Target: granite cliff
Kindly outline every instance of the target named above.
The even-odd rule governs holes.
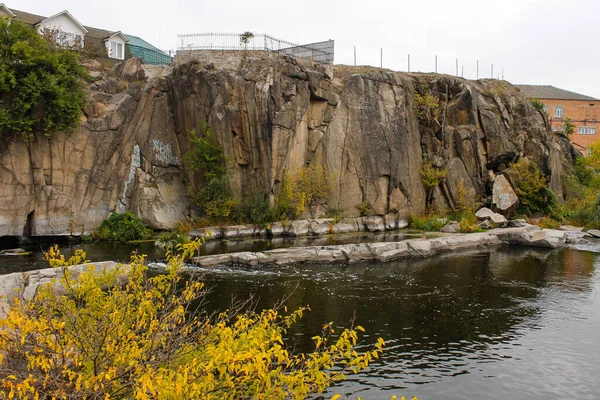
[[[143,67],[134,59],[109,74],[92,70],[93,82],[88,85],[88,100],[80,126],[73,135],[59,134],[50,139],[38,134],[32,142],[25,142],[20,136],[0,138],[0,236],[48,236],[93,231],[111,211],[132,210],[154,229],[168,229],[195,212],[186,195],[186,184],[199,178],[181,160],[189,145],[187,132],[206,120],[219,144],[223,147],[231,171],[234,190],[241,194],[257,189],[274,197],[285,171],[292,173],[307,163],[321,163],[333,179],[333,190],[326,204],[312,212],[321,215],[329,207],[343,209],[346,216],[358,216],[357,203],[369,201],[377,214],[396,212],[403,216],[424,212],[427,195],[419,173],[425,159],[449,172],[444,184],[434,190],[432,202],[437,208],[452,208],[462,190],[470,199],[488,199],[496,174],[521,157],[530,157],[541,168],[556,195],[562,196],[561,175],[573,166],[574,153],[566,139],[549,131],[546,119],[517,89],[505,82],[493,80],[470,81],[445,75],[398,73],[374,68],[327,66],[271,55],[251,55],[241,63],[240,56],[208,52],[198,59],[173,68]]]

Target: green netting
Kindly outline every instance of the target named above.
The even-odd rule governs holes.
[[[127,59],[135,57],[139,57],[143,63],[153,65],[170,65],[174,59],[171,56],[164,52],[156,49],[151,49],[139,46],[127,44],[126,47],[126,57]]]

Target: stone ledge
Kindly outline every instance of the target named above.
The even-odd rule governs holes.
[[[210,267],[222,264],[234,263],[255,266],[261,264],[282,265],[309,262],[338,262],[353,263],[365,261],[389,261],[397,259],[426,257],[442,252],[505,244],[554,248],[564,244],[576,243],[581,238],[574,233],[554,230],[543,230],[533,224],[522,227],[493,229],[482,233],[463,234],[427,239],[416,239],[397,242],[366,243],[328,246],[316,246],[284,248],[259,252],[246,252],[195,257],[191,260],[196,264],[203,267]]]
[[[268,229],[261,225],[255,225],[213,226],[201,228],[190,231],[190,236],[194,238],[205,236],[205,240],[225,239],[238,239],[254,237],[269,237],[288,236],[292,237],[311,236],[318,236],[328,234],[346,233],[367,231],[372,232],[392,231],[408,227],[408,221],[395,213],[390,213],[383,216],[370,216],[351,218],[345,218],[335,224],[333,218],[310,219],[289,221],[285,223],[279,222],[270,223]]]

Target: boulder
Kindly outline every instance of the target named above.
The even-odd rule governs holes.
[[[400,218],[399,219],[397,225],[398,229],[403,229],[408,227],[409,226],[409,222],[407,218],[402,217]]]
[[[305,236],[309,234],[310,222],[307,220],[295,220],[290,223],[285,230],[285,235],[294,236]]]
[[[459,233],[461,228],[460,227],[460,223],[456,221],[451,221],[439,230],[441,231],[439,232],[448,233]]]
[[[486,207],[482,207],[484,208],[479,209],[475,214],[478,220],[482,221],[487,220],[495,213],[490,209]]]
[[[283,236],[285,232],[285,228],[283,224],[280,222],[272,222],[266,230],[266,232],[267,236],[271,236],[276,237]]]
[[[144,68],[143,70],[141,59],[137,57],[133,57],[122,63],[116,66],[116,73],[120,78],[130,82],[145,81],[146,78]]]
[[[508,226],[511,227],[524,227],[528,225],[528,223],[523,219],[515,219],[517,220],[512,220],[508,221]]]
[[[385,214],[383,218],[384,218],[385,229],[388,230],[393,230],[398,229],[398,214],[396,213],[389,213]]]
[[[519,200],[515,192],[507,178],[503,175],[498,175],[494,181],[492,195],[492,208],[496,211],[506,216],[511,216],[516,210],[519,204]]]
[[[555,248],[564,242],[564,232],[549,230],[543,230],[536,226],[530,226],[532,227],[520,228],[511,228],[504,230],[500,230],[498,233],[498,237],[505,242],[509,244],[513,244],[549,248]],[[516,231],[513,229],[527,229],[530,228],[529,231],[524,232],[522,231]]]
[[[495,213],[490,216],[490,221],[494,223],[494,225],[502,227],[506,226],[506,225],[508,222],[507,218],[500,214],[496,213]]]
[[[324,218],[320,219],[310,220],[309,228],[308,232],[312,235],[322,235],[330,233],[333,223],[333,218]]]
[[[204,236],[206,240],[219,239],[223,238],[223,232],[221,227],[214,226],[212,227],[207,227],[193,230],[189,232],[190,237],[195,238]]]
[[[486,220],[482,221],[477,224],[478,228],[484,229],[488,229],[492,228],[491,224],[490,224],[489,220]]]
[[[367,216],[362,218],[362,222],[364,227],[366,231],[373,232],[378,232],[385,231],[385,225],[384,218],[379,216]]]
[[[501,214],[493,212],[491,209],[484,207],[477,211],[475,215],[479,221],[491,221],[494,225],[503,227],[507,224],[508,220]]]
[[[333,224],[331,229],[331,233],[343,233],[356,232],[356,228],[353,224],[343,223],[339,223]]]
[[[592,229],[587,231],[588,234],[595,238],[600,238],[600,230],[599,230]]]

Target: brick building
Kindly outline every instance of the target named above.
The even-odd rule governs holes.
[[[584,154],[587,154],[587,147],[596,141],[600,139],[600,100],[595,98],[561,89],[548,85],[516,85],[527,98],[536,99],[542,102],[552,129],[557,132],[563,131],[565,119],[569,117],[570,123],[574,125],[574,131],[571,136],[571,140],[576,148]]]

